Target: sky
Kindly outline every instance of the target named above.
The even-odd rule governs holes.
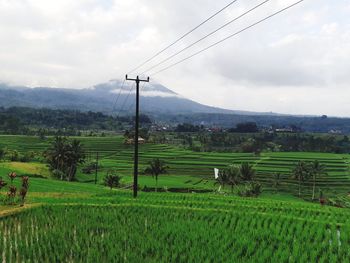
[[[297,1],[293,0],[270,0],[254,11],[160,66],[146,73],[151,79],[188,98],[204,104],[228,109],[296,114],[328,115],[350,117],[350,0],[307,0],[279,15],[240,34],[205,52],[170,69],[155,75],[153,73],[202,49]],[[85,88],[114,79],[122,79],[124,75],[233,0],[73,0],[0,0],[0,82],[16,85],[61,87],[66,88]],[[264,0],[237,0],[229,8],[140,69],[129,76],[139,74],[258,4]]]

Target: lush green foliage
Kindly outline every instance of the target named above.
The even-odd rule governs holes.
[[[91,197],[76,197],[59,202],[69,202],[71,205],[59,204],[28,210],[18,214],[0,219],[0,256],[7,262],[27,261],[84,262],[116,262],[120,261],[135,262],[238,262],[243,261],[266,262],[346,262],[350,256],[350,240],[347,234],[350,230],[350,211],[301,202],[285,201],[276,201],[269,199],[251,199],[213,195],[156,194],[142,193],[138,200],[132,200],[130,192],[117,192],[113,194],[102,193]]]
[[[265,192],[275,192],[275,174],[280,173],[278,191],[298,195],[298,181],[292,178],[292,172],[295,166],[299,161],[310,162],[317,160],[324,166],[327,174],[323,174],[316,177],[315,188],[316,198],[318,198],[319,189],[322,189],[326,198],[344,196],[348,194],[350,188],[349,165],[349,155],[321,153],[302,153],[290,152],[262,153],[258,156],[250,153],[237,153],[195,152],[168,145],[148,143],[140,146],[140,171],[144,171],[150,161],[157,157],[164,160],[169,167],[168,172],[159,182],[159,187],[197,189],[218,189],[214,184],[213,168],[225,169],[229,164],[238,165],[248,161],[256,171],[255,180],[261,184]],[[99,183],[103,183],[103,178],[110,169],[116,169],[123,178],[122,182],[128,184],[132,181],[133,165],[133,145],[124,144],[124,139],[121,135],[116,137],[78,137],[84,147],[87,163],[96,162],[96,151],[100,154],[98,177]],[[0,148],[7,148],[7,150],[15,150],[22,154],[33,150],[36,156],[41,156],[53,140],[52,136],[43,141],[39,137],[23,136],[0,136]],[[44,164],[35,162],[24,164],[7,162],[0,164],[0,172],[3,176],[12,171],[16,171],[21,174],[26,174],[30,170],[29,174],[48,176],[48,172]],[[312,199],[313,179],[301,183],[301,197]],[[85,174],[78,168],[76,180],[88,182],[94,181],[95,174]],[[156,182],[148,176],[141,176],[139,181],[141,189],[145,186],[156,187]]]
[[[79,164],[85,163],[85,153],[82,146],[81,142],[75,139],[71,141],[68,140],[64,137],[55,137],[49,149],[45,151],[45,155],[48,163],[53,173],[58,175],[56,177],[62,180],[65,179],[69,181],[74,180]]]
[[[112,190],[113,187],[118,187],[120,184],[120,180],[121,182],[122,177],[117,175],[116,173],[117,172],[112,170],[108,172],[104,179],[104,183],[106,187],[107,186]]]
[[[167,169],[169,168],[165,163],[164,161],[159,159],[160,158],[155,158],[149,162],[149,166],[145,169],[145,173],[148,174],[152,175],[155,179],[156,181],[157,186],[158,184],[158,177],[159,175],[167,173]]]
[[[5,109],[0,107],[0,132],[11,134],[31,134],[46,135],[50,134],[53,135],[57,133],[69,135],[76,135],[80,134],[79,130],[114,130],[119,127],[121,123],[128,124],[132,122],[132,117],[119,117],[117,118],[97,112],[84,112],[73,110],[36,109],[32,108],[14,107]]]
[[[275,133],[263,132],[251,134],[244,133],[216,132],[203,132],[205,131],[197,133],[182,133],[174,134],[175,140],[168,140],[169,143],[173,142],[184,145],[190,149],[197,151],[209,151],[254,153],[258,155],[262,152],[313,152],[336,153],[350,153],[350,141],[348,136],[324,134],[294,133]],[[157,134],[153,136],[157,139]]]

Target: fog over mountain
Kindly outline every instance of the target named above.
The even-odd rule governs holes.
[[[64,109],[75,109],[85,111],[97,111],[110,114],[129,114],[133,112],[135,99],[135,84],[131,82],[124,82],[117,80],[111,80],[111,81],[93,86],[93,87],[82,89],[68,89],[45,87],[40,87],[32,88],[21,86],[11,86],[4,83],[0,84],[0,106],[5,107],[10,107],[14,106],[43,108]],[[223,113],[254,114],[249,112],[228,110],[207,106],[185,98],[160,84],[154,83],[148,83],[146,84],[141,84],[141,98],[140,96],[141,111],[145,113],[162,114],[177,114],[200,113]]]

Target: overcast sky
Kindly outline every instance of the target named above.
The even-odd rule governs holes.
[[[188,98],[206,104],[230,109],[301,114],[324,114],[350,117],[350,0],[306,0],[299,5],[255,27],[196,57],[162,73],[154,76],[153,80]],[[84,88],[113,79],[122,78],[126,73],[230,2],[230,0],[46,0],[0,0],[0,81],[12,84],[77,88]],[[162,66],[170,64],[207,46],[296,1],[292,0],[271,0],[259,9],[183,53]],[[223,13],[147,65],[144,69],[156,63],[264,0],[239,0]]]

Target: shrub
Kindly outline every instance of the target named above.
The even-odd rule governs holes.
[[[115,171],[108,171],[107,175],[105,176],[104,181],[105,186],[108,186],[112,190],[113,187],[118,187],[120,184],[120,180],[121,182],[122,177],[117,175]]]
[[[262,192],[262,187],[260,183],[256,182],[249,182],[243,186],[238,188],[238,190],[237,194],[241,196],[248,197],[258,197]]]

